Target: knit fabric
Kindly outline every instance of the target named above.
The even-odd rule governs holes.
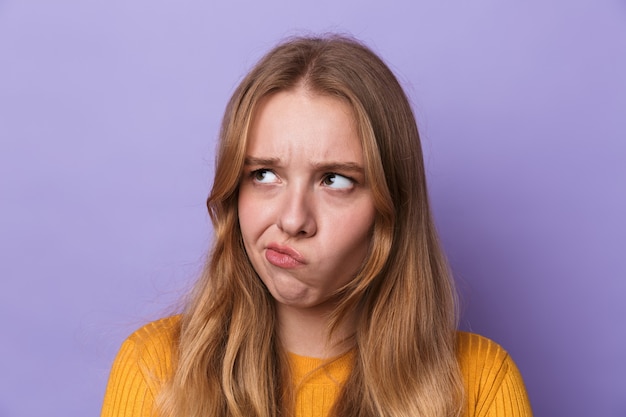
[[[324,360],[296,355],[289,353],[293,383],[296,388],[296,417],[320,417],[327,416],[340,392],[341,387],[349,375],[354,352],[349,352],[324,365]]]
[[[173,333],[178,317],[171,317],[150,323],[133,333],[123,344],[114,362],[105,395],[101,417],[154,417],[154,401],[162,382],[172,374],[172,353]],[[458,332],[458,358],[465,385],[466,404],[465,417],[530,417],[532,414],[523,382],[517,367],[505,350],[490,340],[475,334]],[[296,387],[296,417],[326,417],[350,372],[353,353],[348,352],[320,369],[323,360],[290,354],[293,380]]]

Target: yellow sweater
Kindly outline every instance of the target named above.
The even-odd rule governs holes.
[[[139,329],[124,342],[113,365],[103,405],[101,417],[153,417],[154,399],[159,389],[159,381],[165,380],[171,373],[171,345],[176,316],[153,322]],[[474,334],[459,332],[458,341],[458,357],[464,379],[467,399],[465,417],[528,417],[532,415],[522,378],[510,356],[497,344],[483,337]],[[339,393],[341,383],[345,381],[350,371],[351,357],[349,353],[334,361],[323,369],[312,373],[321,363],[319,359],[290,355],[295,385],[301,384],[296,394],[296,417],[323,417],[327,415]]]

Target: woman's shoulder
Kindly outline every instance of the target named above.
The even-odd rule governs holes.
[[[457,356],[461,365],[468,364],[482,364],[486,365],[491,364],[495,365],[500,364],[507,359],[508,352],[497,343],[483,336],[473,333],[459,331],[457,334]]]
[[[154,401],[163,384],[172,373],[172,358],[177,339],[180,317],[173,316],[148,323],[134,332],[122,343],[111,369],[101,415],[106,417],[128,415],[151,415]]]
[[[150,322],[144,325],[135,331],[127,338],[126,342],[131,342],[137,347],[153,347],[159,345],[170,345],[177,335],[181,317],[180,315],[175,315]]]
[[[468,413],[468,415],[484,415],[531,416],[531,411],[522,377],[514,361],[505,349],[495,342],[485,337],[476,334],[464,332],[457,332],[457,357],[464,380],[469,411],[473,410],[476,414]]]
[[[180,316],[170,316],[172,317],[163,318],[146,324],[135,331],[125,340],[118,354],[117,362],[136,365],[145,372],[148,371],[153,374],[158,374],[163,377],[171,371],[172,354],[178,337],[179,331]]]
[[[465,332],[457,332],[457,356],[461,370],[467,382],[471,384],[483,384],[487,382],[496,382],[503,378],[515,365],[506,350],[497,343],[483,336],[477,334]]]

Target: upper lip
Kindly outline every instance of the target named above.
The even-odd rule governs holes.
[[[275,243],[270,243],[266,248],[289,256],[293,258],[297,261],[301,263],[305,263],[304,257],[300,253],[294,249],[288,246]]]

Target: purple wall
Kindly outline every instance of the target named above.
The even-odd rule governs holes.
[[[0,417],[53,415],[76,416],[98,415],[112,357],[126,335],[143,322],[173,310],[177,297],[196,276],[211,235],[203,204],[211,178],[214,143],[225,101],[244,72],[263,52],[285,35],[313,31],[346,31],[366,41],[392,65],[412,97],[423,136],[434,212],[464,299],[463,326],[495,339],[509,350],[523,371],[536,416],[626,416],[626,324],[626,220],[626,3],[622,0],[507,2],[491,0],[439,2],[288,1],[244,2],[133,0],[86,1],[0,0]]]

